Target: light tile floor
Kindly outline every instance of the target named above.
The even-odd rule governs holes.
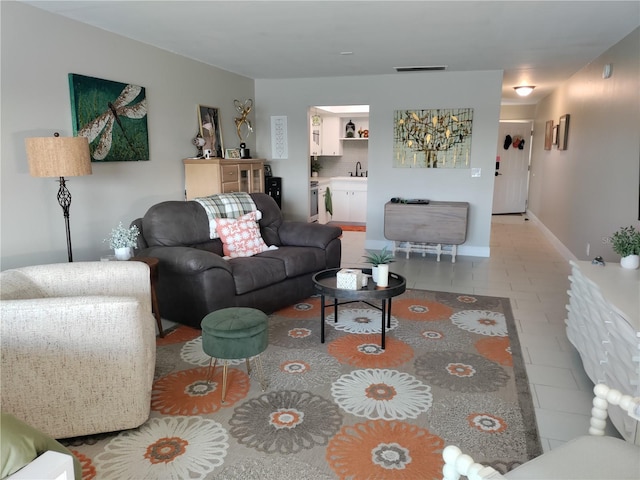
[[[398,253],[391,269],[407,278],[407,287],[412,288],[476,294],[510,298],[529,378],[543,450],[547,451],[579,435],[586,434],[589,426],[593,384],[584,372],[579,355],[566,338],[564,321],[567,315],[567,310],[570,266],[534,223],[522,215],[493,216],[490,246],[491,258],[457,256],[456,263],[452,264],[448,255],[443,255],[438,263],[434,254],[423,256],[412,252],[407,260],[404,253]],[[366,267],[363,260],[365,233],[344,231],[342,267]]]

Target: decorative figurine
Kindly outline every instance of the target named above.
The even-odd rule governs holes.
[[[204,157],[203,152],[203,148],[206,143],[205,139],[201,136],[200,132],[198,132],[194,139],[193,138],[192,143],[196,146],[197,150],[197,156],[194,158],[202,158]]]
[[[346,125],[346,138],[354,138],[355,134],[355,125],[350,119],[349,121]]]
[[[248,99],[242,103],[238,100],[234,100],[234,104],[236,109],[241,116],[235,118],[235,123],[238,137],[241,143],[245,141],[249,134],[253,132],[253,128],[249,119],[247,118],[253,106],[253,99]],[[246,124],[246,134],[244,139],[243,137],[242,126]]]

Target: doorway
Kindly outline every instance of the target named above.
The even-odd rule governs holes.
[[[500,121],[499,129],[496,164],[492,214],[504,214],[525,213],[527,208],[529,179],[529,171],[533,126],[533,121]]]

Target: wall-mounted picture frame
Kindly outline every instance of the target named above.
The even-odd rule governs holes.
[[[73,134],[77,136],[82,136],[88,139],[92,162],[135,161],[149,161],[149,153],[146,88],[140,86],[70,73],[68,77],[70,92]]]
[[[224,149],[222,141],[222,137],[220,117],[218,108],[202,105],[198,105],[197,109],[199,129],[200,135],[205,139],[205,144],[203,147],[203,151],[208,149],[212,150],[212,155],[215,157],[223,158]]]
[[[430,109],[394,110],[394,147],[392,164],[393,168],[458,168],[467,169],[471,168],[470,159],[472,140],[473,116],[474,108],[461,108],[445,109]]]
[[[552,145],[553,145],[557,146],[558,130],[559,125],[554,125],[552,131]]]
[[[554,122],[553,120],[550,120],[546,122],[545,127],[545,132],[544,149],[547,150],[551,150],[551,148],[553,144]]]
[[[558,150],[567,150],[568,144],[568,134],[570,115],[566,114],[561,116],[559,120],[558,131]]]
[[[236,148],[229,148],[225,150],[225,158],[228,159],[239,159],[241,158],[240,154],[240,150]]]

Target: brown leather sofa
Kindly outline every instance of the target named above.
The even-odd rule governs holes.
[[[342,230],[338,227],[313,223],[283,221],[282,213],[273,198],[263,193],[255,193],[250,195],[263,216],[259,222],[261,234],[266,244],[279,246],[277,250],[271,250],[249,257],[224,259],[221,239],[210,239],[208,218],[204,208],[196,201],[167,201],[152,206],[142,218],[134,220],[140,231],[136,256],[159,258],[159,276],[156,286],[160,313],[165,319],[198,328],[203,317],[212,311],[231,306],[252,307],[270,313],[308,297],[314,293],[312,275],[320,270],[340,267]]]

